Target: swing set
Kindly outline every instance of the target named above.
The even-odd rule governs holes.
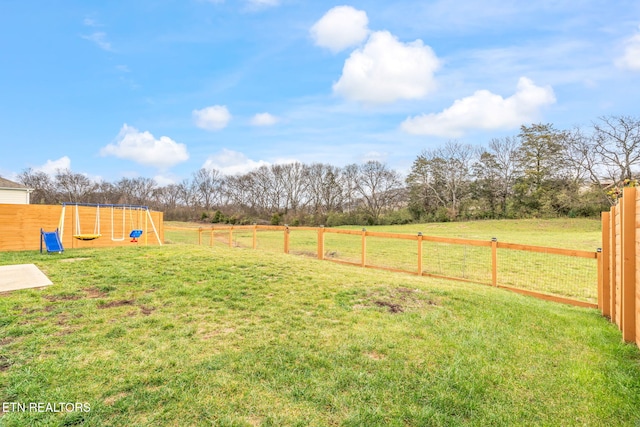
[[[62,241],[64,233],[64,227],[66,211],[67,206],[75,206],[75,220],[73,225],[72,234],[75,239],[86,241],[94,240],[102,237],[100,212],[101,208],[109,208],[111,218],[111,242],[123,241],[126,239],[127,221],[127,212],[128,210],[129,228],[130,232],[128,237],[132,239],[129,242],[138,243],[138,239],[143,233],[142,222],[148,220],[150,223],[155,236],[160,245],[163,245],[160,239],[148,206],[133,205],[103,204],[75,203],[63,203],[58,229],[60,241]],[[82,232],[79,206],[96,207],[93,232]],[[119,228],[118,232],[115,228]]]

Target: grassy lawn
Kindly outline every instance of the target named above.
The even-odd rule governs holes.
[[[40,255],[34,252],[0,253],[0,264],[36,263],[55,284],[42,290],[23,290],[0,296],[0,400],[4,402],[87,402],[91,408],[89,413],[4,413],[0,425],[132,425],[303,426],[608,425],[636,425],[640,420],[640,352],[635,346],[622,343],[619,331],[596,311],[545,302],[489,287],[364,269],[273,253],[235,248],[170,245],[162,247],[70,250],[61,255]]]

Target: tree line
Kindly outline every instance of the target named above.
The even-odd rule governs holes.
[[[457,141],[450,141],[439,147],[422,151],[415,159],[406,177],[381,162],[373,161],[339,167],[323,163],[306,164],[297,162],[259,167],[247,173],[227,176],[214,169],[199,169],[180,183],[161,186],[149,178],[123,178],[115,182],[94,181],[82,174],[60,169],[54,176],[28,168],[19,175],[19,182],[33,189],[32,203],[57,204],[63,202],[146,205],[164,212],[166,220],[199,220],[239,224],[258,223],[320,225],[406,223],[414,221],[447,221],[463,219],[513,218],[543,216],[595,216],[615,202],[621,186],[634,183],[640,159],[640,119],[627,116],[600,117],[587,129],[558,130],[551,124],[522,125],[517,135],[492,139],[484,146],[477,147]]]

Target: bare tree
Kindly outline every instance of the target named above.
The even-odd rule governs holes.
[[[519,172],[517,167],[518,151],[519,144],[517,139],[513,137],[505,137],[500,139],[495,138],[490,141],[487,148],[479,151],[477,162],[473,166],[476,183],[476,187],[488,198],[491,209],[495,212],[497,207],[500,206],[500,212],[504,215],[507,208],[507,202],[509,198],[513,193],[513,187]]]
[[[606,174],[608,178],[613,179],[617,184],[627,179],[633,179],[640,161],[640,119],[627,116],[607,116],[599,118],[599,122],[593,123],[592,148],[599,158],[600,166],[593,174]]]
[[[154,179],[149,178],[138,177],[134,178],[123,178],[116,183],[115,185],[120,194],[120,198],[117,203],[127,204],[148,205],[153,199],[154,190],[158,187]]]
[[[169,185],[155,189],[153,193],[153,204],[160,208],[161,210],[166,211],[172,211],[176,209],[180,196],[180,190],[179,185],[175,184],[169,184]]]
[[[309,186],[308,173],[308,167],[298,162],[282,165],[282,171],[285,200],[285,214],[291,210],[294,215],[308,202],[307,191]]]
[[[355,190],[362,199],[364,211],[371,216],[374,223],[378,222],[381,215],[384,211],[391,208],[402,195],[402,182],[397,172],[388,168],[386,165],[376,161],[369,161],[359,166]]]
[[[68,169],[63,170],[58,170],[55,176],[55,182],[60,192],[69,202],[86,202],[91,193],[95,191],[97,184],[84,175],[79,173],[74,173]]]
[[[57,192],[54,182],[48,174],[40,171],[35,171],[30,168],[23,171],[18,177],[19,182],[28,187],[34,190],[30,196],[31,203],[38,204],[53,204],[58,202]]]
[[[360,168],[357,164],[350,164],[341,169],[340,178],[339,178],[343,192],[344,201],[343,208],[346,212],[352,212],[357,206],[357,201],[358,197],[357,192]]]
[[[193,184],[195,188],[199,202],[205,210],[209,211],[216,202],[220,200],[220,188],[222,180],[219,171],[215,169],[210,169],[202,168],[193,174]]]
[[[411,192],[412,204],[421,206],[426,212],[436,206],[448,208],[450,217],[457,218],[462,201],[469,196],[469,185],[471,181],[471,166],[474,151],[472,146],[454,141],[449,141],[442,147],[432,150],[425,150],[415,160],[407,180]]]

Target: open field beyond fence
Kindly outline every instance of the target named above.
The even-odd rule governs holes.
[[[259,226],[230,226],[196,227],[175,226],[168,223],[165,228],[166,242],[214,246],[219,245],[306,256],[368,268],[376,268],[407,273],[466,281],[501,287],[543,298],[597,308],[598,288],[598,253],[594,250],[556,248],[495,240],[484,240],[391,232],[366,229]]]

